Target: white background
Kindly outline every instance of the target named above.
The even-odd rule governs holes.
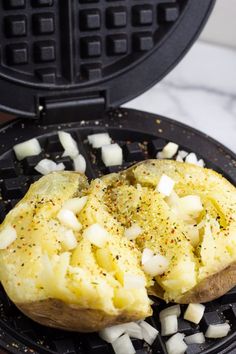
[[[236,48],[236,0],[216,0],[216,4],[213,12],[211,16],[201,37],[201,39],[215,43],[230,46]]]

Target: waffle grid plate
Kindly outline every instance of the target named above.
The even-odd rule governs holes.
[[[77,141],[80,152],[87,160],[87,176],[91,179],[107,173],[117,171],[143,159],[154,158],[168,141],[173,141],[179,144],[181,148],[189,152],[194,151],[199,157],[205,159],[206,165],[225,175],[231,182],[236,183],[236,160],[235,155],[220,144],[205,135],[172,120],[139,111],[121,109],[108,112],[103,119],[96,121],[83,121],[71,124],[44,126],[20,119],[1,127],[0,132],[1,139],[0,154],[0,186],[1,190],[0,211],[1,222],[5,215],[25,193],[31,183],[37,180],[40,176],[33,168],[42,157],[48,157],[58,162],[64,162],[68,170],[72,169],[72,164],[70,158],[62,158],[62,149],[56,132],[60,129],[70,132]],[[93,354],[108,354],[113,353],[111,346],[100,339],[97,334],[81,334],[49,329],[33,322],[20,313],[10,301],[1,287],[0,292],[0,343],[2,348],[11,353]],[[186,354],[209,353],[236,353],[236,310],[236,288],[218,300],[207,304],[204,317],[199,326],[193,325],[179,318],[179,332],[189,335],[199,331],[205,332],[207,325],[229,321],[232,329],[226,338],[219,340],[207,340],[204,345],[190,345]],[[123,166],[107,168],[102,163],[99,150],[94,150],[89,146],[86,138],[88,134],[108,131],[113,140],[122,146],[125,160]],[[16,160],[12,148],[14,144],[28,139],[37,136],[43,149],[41,156],[25,158],[21,163]],[[144,343],[139,340],[132,340],[138,354],[166,354],[165,339],[159,335],[152,348],[145,347]],[[153,317],[147,320],[159,330],[161,325],[158,320],[158,311],[166,306],[162,301],[155,300]],[[182,306],[182,313],[186,307]]]

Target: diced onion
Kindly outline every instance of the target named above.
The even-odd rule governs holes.
[[[102,160],[107,167],[111,166],[122,165],[123,159],[123,152],[121,148],[118,144],[112,144],[108,145],[102,146]]]
[[[46,175],[52,172],[61,171],[65,169],[65,165],[62,163],[58,164],[58,165],[53,161],[49,159],[43,159],[35,166],[35,170],[41,174],[44,175]]]
[[[102,146],[111,144],[111,138],[108,133],[96,133],[98,134],[93,134],[88,136],[88,140],[90,144],[91,144],[93,148],[101,148]]]
[[[159,317],[161,321],[164,317],[168,316],[173,315],[174,315],[178,317],[179,317],[181,313],[181,309],[179,304],[177,304],[166,308],[161,311],[160,310]]]
[[[65,165],[62,163],[58,163],[60,164],[56,164],[56,170],[54,171],[61,171],[65,170]]]
[[[127,239],[132,240],[136,239],[142,232],[142,231],[141,227],[137,224],[133,224],[131,227],[125,230],[124,235]]]
[[[173,208],[178,208],[179,206],[179,199],[180,199],[176,192],[173,190],[171,193],[165,200],[170,207]]]
[[[88,197],[86,196],[82,197],[74,198],[68,200],[63,204],[62,208],[65,209],[71,210],[73,213],[77,214],[83,209],[87,202]]]
[[[154,256],[154,252],[151,250],[147,248],[146,247],[143,251],[142,256],[142,262],[141,260],[142,265],[144,264],[150,259]]]
[[[180,333],[177,333],[171,337],[166,343],[166,347],[167,351],[168,354],[184,354],[187,348],[187,346],[183,339],[184,339],[185,335]]]
[[[113,342],[123,334],[125,333],[125,330],[123,326],[119,325],[114,325],[116,326],[108,327],[100,331],[99,332],[99,336],[105,341],[109,343],[111,343]]]
[[[221,324],[209,325],[205,334],[205,337],[210,338],[221,338],[227,336],[230,330],[230,325],[228,323],[225,323]]]
[[[92,244],[100,248],[101,248],[105,245],[109,238],[109,234],[103,227],[98,224],[92,224],[84,230],[83,236],[87,238]]]
[[[35,156],[40,154],[42,150],[40,145],[37,139],[36,138],[32,138],[34,139],[31,139],[22,143],[16,144],[13,148],[14,151],[18,160],[20,161],[27,157],[31,156]]]
[[[178,154],[176,158],[176,161],[179,162],[184,162],[183,158]]]
[[[115,340],[116,341],[112,342],[112,346],[115,353],[116,354],[135,354],[136,352],[136,351],[129,336],[126,334],[123,335]]]
[[[151,275],[152,277],[163,274],[168,268],[169,264],[169,262],[167,258],[161,255],[155,255],[143,264],[143,269],[145,273]]]
[[[145,321],[140,321],[139,324],[142,330],[142,333],[144,341],[150,345],[152,345],[154,342],[158,334],[159,333],[157,329],[156,329],[148,323]]]
[[[80,154],[78,155],[77,156],[73,158],[74,170],[76,171],[84,174],[86,171],[86,161],[84,157]]]
[[[177,332],[178,330],[178,325],[177,316],[175,315],[168,315],[170,316],[166,316],[161,319],[161,335],[164,336],[168,336],[173,334]]]
[[[125,331],[130,337],[135,338],[142,340],[143,338],[142,330],[140,326],[137,323],[133,322],[129,322],[131,323],[126,323],[122,325]]]
[[[68,156],[72,158],[76,157],[79,153],[77,143],[69,133],[63,131],[59,131],[58,134],[59,139],[65,151],[64,150],[63,156]]]
[[[164,159],[164,156],[162,151],[161,151],[157,153],[156,158],[159,159]]]
[[[171,192],[172,193],[175,183],[175,181],[166,175],[164,173],[161,177],[156,189],[157,189],[158,193],[159,192],[165,196],[170,196]]]
[[[74,249],[77,245],[77,240],[74,234],[73,230],[71,230],[63,229],[62,232],[61,242],[62,246],[63,247],[65,251]]]
[[[179,208],[181,208],[181,211],[191,215],[200,213],[203,209],[203,206],[200,197],[196,195],[187,195],[187,196],[180,198],[179,199]]]
[[[109,327],[104,329],[99,332],[99,336],[104,340],[109,343],[113,342],[124,333],[128,334],[130,337],[139,339],[143,340],[142,330],[140,326],[137,323],[133,322],[128,322],[130,323],[126,323]]]
[[[143,276],[136,275],[127,273],[124,276],[124,288],[127,289],[144,289],[146,284],[145,279]]]
[[[75,231],[80,231],[82,227],[81,223],[79,222],[74,213],[70,210],[65,209],[61,209],[57,215],[58,220],[65,226]]]
[[[5,226],[0,232],[0,249],[5,249],[9,246],[15,241],[17,237],[17,233],[15,229],[10,225]]]
[[[198,160],[196,154],[192,152],[193,153],[188,154],[185,159],[185,162],[193,164],[198,165]]]
[[[170,142],[163,148],[162,153],[162,158],[171,158],[177,153],[179,146],[176,144],[172,142]]]
[[[184,314],[184,319],[194,323],[197,324],[200,322],[203,316],[205,310],[205,306],[201,304],[191,303],[190,303],[187,308]]]
[[[184,340],[188,345],[191,344],[201,344],[205,343],[205,338],[203,333],[201,332],[197,333],[196,333],[192,335],[185,337]]]
[[[183,160],[188,154],[189,153],[183,150],[180,150],[178,153],[178,154]]]
[[[198,160],[198,166],[203,167],[205,166],[205,163],[203,159],[199,159],[201,160]]]

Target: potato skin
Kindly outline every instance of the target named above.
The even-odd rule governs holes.
[[[226,293],[234,287],[236,283],[236,263],[232,263],[232,264],[228,266],[224,269],[219,272],[212,275],[208,277],[203,280],[192,289],[184,294],[178,299],[177,298],[177,302],[181,304],[198,303],[203,303],[208,302],[214,300],[218,298]]]
[[[15,303],[16,306],[27,316],[33,320],[43,325],[68,331],[85,332],[95,332],[107,327],[122,323],[130,322],[139,320],[144,315],[137,312],[133,311],[131,316],[131,312],[122,311],[117,315],[110,315],[102,310],[98,310],[79,307],[78,305],[69,304],[57,299],[47,299],[45,300],[37,301],[29,303]],[[150,310],[149,316],[153,315],[150,308]]]
[[[224,269],[204,279],[193,288],[189,291],[185,293],[180,297],[174,300],[175,302],[180,304],[199,303],[204,303],[212,301],[224,295],[234,287],[236,283],[236,263],[233,263]],[[149,288],[148,290],[148,294],[164,300],[164,291],[156,281],[153,287]]]

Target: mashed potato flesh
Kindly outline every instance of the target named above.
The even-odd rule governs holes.
[[[135,310],[140,318],[151,314],[150,303],[147,293],[156,284],[161,289],[162,295],[167,301],[176,300],[207,276],[219,271],[236,260],[236,195],[235,188],[226,181],[219,186],[222,178],[214,172],[193,166],[169,161],[140,164],[129,171],[118,174],[112,174],[93,181],[89,185],[85,177],[77,173],[67,172],[56,173],[44,177],[34,184],[21,202],[9,213],[1,227],[2,230],[7,224],[13,226],[17,233],[17,239],[6,249],[0,251],[0,279],[11,299],[16,303],[36,301],[51,298],[93,309],[103,309],[110,314],[116,314],[125,309],[131,312]],[[77,244],[72,250],[66,250],[62,241],[64,229],[56,216],[68,198],[87,196],[85,207],[76,215],[83,228],[75,233]],[[153,278],[144,272],[141,264],[142,252],[146,247],[156,254],[166,257],[169,263],[168,269],[164,273]],[[97,223],[109,233],[110,237],[105,246],[101,248],[95,246],[83,236],[83,231],[89,226]],[[179,207],[179,199],[193,194],[200,197],[203,209],[196,213],[189,213]],[[165,197],[155,189],[164,172],[175,181],[174,192],[170,197]],[[142,231],[134,240],[128,240],[124,235],[126,230],[134,224],[138,225]],[[142,279],[144,285],[131,288],[125,283],[126,276]]]

